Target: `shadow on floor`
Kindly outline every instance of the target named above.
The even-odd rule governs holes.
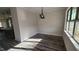
[[[0,51],[6,51],[11,48],[12,48],[16,45],[20,43],[14,40],[6,39],[2,39],[4,40],[0,40]]]

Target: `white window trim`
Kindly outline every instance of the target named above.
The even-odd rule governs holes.
[[[66,30],[64,30],[64,31],[72,43],[78,52],[79,50],[79,45],[69,34],[69,32],[68,34]]]

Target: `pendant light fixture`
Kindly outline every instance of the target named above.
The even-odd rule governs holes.
[[[41,11],[40,18],[43,19],[45,18],[43,10],[43,6],[41,9]]]

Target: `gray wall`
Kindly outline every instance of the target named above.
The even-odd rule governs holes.
[[[21,41],[20,31],[19,26],[17,14],[17,9],[15,8],[10,8],[11,10],[11,12],[13,24],[15,35],[15,40],[20,41]]]
[[[45,34],[53,35],[62,36],[63,34],[64,24],[65,14],[65,10],[61,10],[63,9],[59,10],[58,10],[50,12],[46,12],[44,13],[45,15],[45,19],[40,19],[38,20],[39,24],[39,32]]]

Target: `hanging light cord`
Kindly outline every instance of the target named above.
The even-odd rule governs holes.
[[[40,18],[42,19],[46,18],[45,17],[43,13],[43,8],[42,6],[41,11]]]

